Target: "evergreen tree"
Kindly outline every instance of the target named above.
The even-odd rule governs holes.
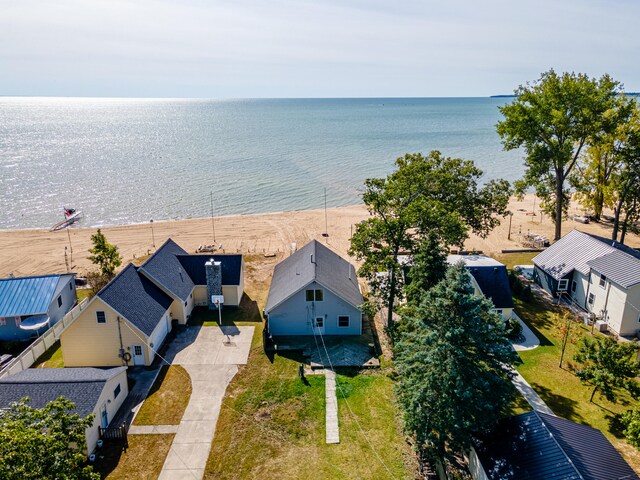
[[[399,375],[396,391],[402,408],[405,431],[415,436],[419,447],[425,447],[437,460],[446,457],[447,452],[469,447],[473,434],[491,429],[504,414],[513,398],[514,389],[510,382],[512,374],[511,365],[516,357],[507,338],[504,323],[498,315],[491,311],[493,307],[488,300],[475,296],[468,272],[461,264],[449,268],[443,280],[425,293],[423,302],[408,316],[403,318],[403,325],[395,350],[395,362]]]

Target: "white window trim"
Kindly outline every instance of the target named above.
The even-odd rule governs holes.
[[[337,318],[337,324],[338,328],[349,328],[350,326],[350,315],[338,315]],[[342,317],[346,317],[347,319],[347,325],[345,326],[341,326],[340,323],[340,318]]]
[[[317,328],[324,328],[324,317],[315,317],[314,322],[314,327]],[[318,320],[322,321],[321,322],[321,325],[318,324]]]
[[[595,294],[591,293],[590,292],[587,299],[587,303],[590,305],[594,305],[595,301]]]
[[[569,279],[565,278],[558,280],[558,284],[557,291],[561,291],[566,292],[568,289],[569,284],[568,286]]]

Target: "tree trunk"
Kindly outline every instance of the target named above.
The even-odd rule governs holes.
[[[620,198],[617,205],[614,209],[614,219],[612,233],[612,237],[611,237],[613,241],[617,241],[617,239],[620,223],[620,218],[623,202],[623,198]]]
[[[601,188],[598,188],[596,195],[594,207],[594,220],[599,222],[602,214],[604,202],[604,194]]]
[[[598,387],[597,386],[595,387],[594,388],[590,397],[590,403],[593,403],[593,399],[597,390]]]
[[[393,310],[396,291],[396,264],[391,269],[389,280],[389,295],[387,307],[388,309],[387,322],[387,326],[391,340],[393,341]]]
[[[556,201],[555,224],[555,233],[554,240],[558,240],[562,237],[561,229],[562,225],[563,205],[563,185],[564,181],[563,170],[561,167],[560,169],[556,169]]]

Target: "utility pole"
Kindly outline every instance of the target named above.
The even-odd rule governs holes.
[[[510,211],[509,213],[510,217],[509,226],[508,240],[510,240],[511,236],[511,229],[513,214],[514,213]]]
[[[327,201],[326,186],[324,189],[324,200],[325,220],[325,232],[321,235],[326,238],[328,243],[328,235],[329,237],[328,230],[328,226],[327,207]]]
[[[215,225],[213,210],[213,194],[214,193],[210,192],[211,216],[212,226],[213,239],[215,245],[216,242],[215,227]]]
[[[153,225],[153,219],[151,219],[150,222],[152,234],[152,240],[154,251],[156,247],[155,243],[155,239]]]
[[[73,251],[72,246],[68,224],[66,230],[67,230],[69,243],[70,253],[70,263],[72,267],[73,265]]]

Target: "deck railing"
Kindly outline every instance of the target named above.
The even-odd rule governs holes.
[[[20,372],[31,367],[39,357],[45,353],[50,348],[59,340],[61,332],[77,318],[88,301],[86,297],[80,302],[61,319],[40,336],[28,347],[14,359],[3,367],[0,373],[0,379]]]

